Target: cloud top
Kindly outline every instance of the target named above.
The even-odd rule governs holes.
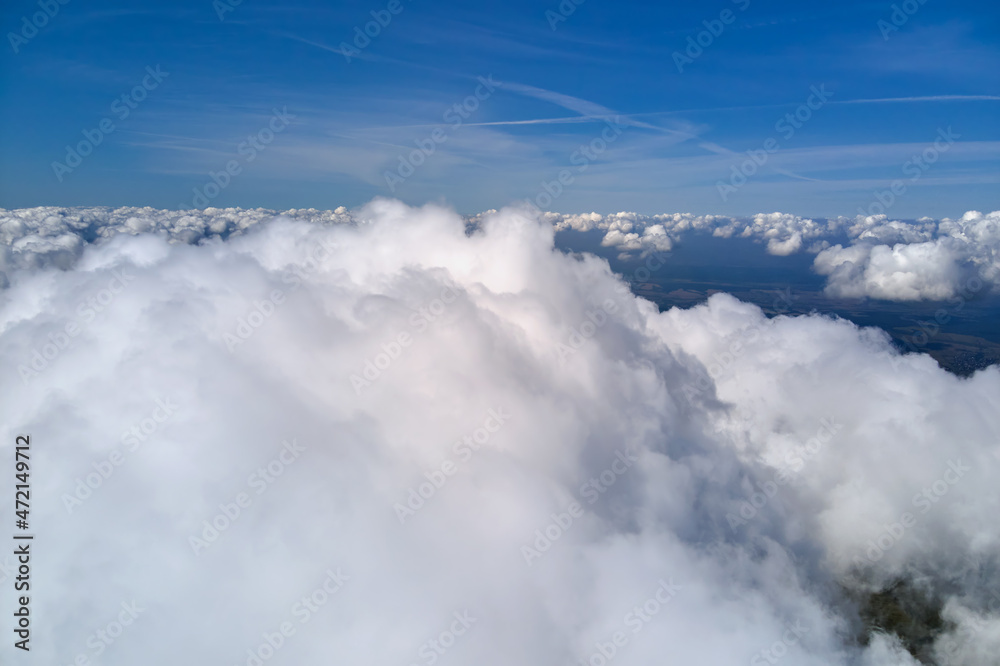
[[[957,640],[956,665],[996,651],[1000,603],[991,606],[1000,538],[996,523],[1000,372],[995,366],[959,380],[922,355],[899,356],[883,333],[821,316],[767,318],[757,307],[720,293],[694,309],[659,312],[594,256],[571,257],[554,248],[557,225],[513,208],[467,220],[441,207],[411,208],[385,200],[319,220],[258,220],[258,212],[185,215],[83,246],[72,265],[14,266],[0,312],[0,355],[7,378],[0,414],[6,451],[17,432],[31,432],[37,456],[37,530],[60,541],[38,550],[37,570],[53,578],[36,592],[38,659],[68,664],[80,653],[110,664],[206,662],[248,665],[272,652],[276,663],[307,663],[326,655],[353,663],[601,663],[646,664],[668,652],[681,662],[751,664],[781,652],[793,664],[914,664],[895,638],[875,635],[866,647],[853,639],[860,625],[850,594],[906,580],[952,621],[928,649],[944,655]],[[126,610],[138,616],[112,644],[94,637]],[[66,221],[49,212],[45,229],[95,228],[86,214]],[[200,243],[176,234],[181,226],[196,229]]]
[[[915,221],[889,220],[885,215],[815,220],[782,213],[763,213],[747,218],[683,214],[642,215],[626,212],[611,214],[566,214],[536,211],[536,216],[559,232],[603,232],[602,246],[618,249],[623,257],[641,257],[671,249],[689,233],[705,233],[722,238],[747,238],[763,244],[770,255],[785,256],[805,251],[815,254],[814,271],[828,277],[827,293],[840,298],[872,298],[898,301],[945,300],[962,292],[973,278],[996,290],[1000,276],[1000,210],[985,215],[973,210],[956,220],[923,218]],[[0,211],[0,274],[18,268],[52,266],[70,268],[88,243],[101,243],[119,234],[156,233],[172,242],[189,244],[241,235],[251,228],[279,216],[323,225],[358,224],[356,213],[341,207],[333,211],[306,209],[284,211],[207,208],[203,210],[172,211],[143,208],[38,208]],[[473,226],[496,211],[489,211],[465,219]]]

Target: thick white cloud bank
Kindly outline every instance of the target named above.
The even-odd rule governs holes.
[[[819,252],[813,264],[817,272],[828,277],[827,293],[839,297],[871,297],[890,300],[944,300],[958,296],[972,284],[985,284],[996,290],[1000,280],[1000,211],[985,216],[976,211],[970,211],[959,220],[945,220],[938,223],[936,233],[922,225],[906,225],[863,218],[849,230],[858,240],[851,246],[834,245]]]
[[[975,290],[1000,291],[1000,210],[985,215],[971,210],[958,220],[925,218],[907,222],[879,216],[814,220],[784,213],[762,213],[746,218],[674,213],[648,216],[625,212],[610,215],[545,213],[537,211],[539,217],[558,231],[603,231],[602,245],[619,249],[624,258],[668,251],[688,233],[708,233],[721,238],[746,238],[764,244],[769,255],[785,256],[804,251],[817,254],[813,270],[828,277],[827,294],[842,298],[872,298],[897,301],[946,300],[968,293],[971,280]],[[262,209],[215,209],[173,211],[144,208],[39,208],[0,211],[0,288],[6,284],[6,273],[19,268],[53,265],[69,269],[89,243],[100,243],[120,234],[157,233],[176,243],[195,243],[211,238],[237,236],[277,215],[326,225],[355,223],[354,214],[343,207],[330,211],[303,209],[280,212]],[[488,211],[468,218],[473,225],[496,211]]]
[[[178,664],[612,664],[916,664],[893,638],[881,635],[859,646],[857,616],[845,591],[876,590],[902,578],[940,604],[948,624],[928,651],[941,665],[981,665],[1000,652],[998,465],[1000,458],[1000,369],[992,367],[960,380],[923,355],[899,356],[881,332],[819,316],[766,318],[758,308],[720,293],[696,308],[659,313],[593,256],[579,260],[553,249],[554,226],[512,209],[482,217],[475,232],[448,210],[378,200],[339,225],[280,219],[232,237],[189,245],[152,234],[120,235],[82,251],[72,269],[13,267],[0,301],[0,358],[6,378],[0,416],[4,473],[12,477],[15,435],[32,435],[32,651],[16,663]],[[2,616],[10,622],[13,601],[4,594]],[[12,517],[12,496],[4,492],[0,507]],[[9,632],[0,654],[13,661]]]

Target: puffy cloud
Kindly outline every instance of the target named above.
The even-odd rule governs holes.
[[[929,241],[934,238],[937,227],[936,221],[928,218],[923,218],[915,222],[905,222],[897,220],[890,220],[884,214],[873,216],[859,216],[847,228],[848,235],[857,241],[869,242],[877,244],[915,243]]]
[[[767,250],[770,254],[780,256],[785,256],[796,253],[802,248],[803,242],[802,235],[795,233],[783,240],[772,238],[768,240],[767,246]]]
[[[688,233],[708,233],[721,238],[747,238],[763,244],[771,255],[786,256],[805,250],[817,254],[815,270],[829,276],[828,293],[841,297],[869,297],[892,300],[945,299],[962,292],[972,277],[994,288],[1000,283],[1000,211],[986,215],[972,210],[958,220],[889,220],[885,215],[817,220],[781,213],[761,213],[748,218],[680,214],[641,215],[634,212],[567,214],[535,211],[536,216],[559,232],[603,231],[602,245],[619,249],[621,258],[668,251]],[[10,211],[0,209],[0,286],[5,285],[5,273],[13,268],[51,266],[71,268],[87,243],[102,242],[119,234],[157,233],[174,243],[194,243],[237,236],[277,215],[327,225],[359,223],[343,206],[333,211],[304,210],[276,211],[208,208],[204,210],[170,211],[147,208],[93,208],[75,209],[43,207]],[[497,211],[489,211],[465,218],[472,229]]]
[[[620,214],[608,223],[606,234],[602,240],[602,245],[620,248],[627,257],[629,252],[638,251],[643,256],[653,251],[660,252],[669,251],[672,247],[673,243],[662,224],[641,225],[637,224],[632,214]]]
[[[815,220],[782,213],[757,214],[748,219],[681,214],[644,216],[633,213],[619,213],[609,216],[544,214],[544,219],[560,230],[604,230],[602,245],[619,248],[625,254],[668,250],[689,232],[709,232],[720,238],[746,238],[765,243],[767,252],[777,256],[785,256],[805,250],[818,254],[813,265],[818,273],[829,276],[827,291],[830,295],[845,298],[867,297],[898,301],[921,300],[944,300],[968,291],[969,280],[980,281],[995,290],[1000,283],[1000,210],[986,215],[971,210],[958,220],[921,218],[915,221],[890,220],[885,215]]]
[[[797,252],[801,249],[804,239],[810,240],[817,239],[837,231],[840,225],[839,220],[832,220],[822,224],[810,219],[777,212],[768,214],[756,214],[748,223],[735,219],[716,228],[718,235],[730,236],[734,234],[744,237],[767,241],[768,253],[783,256]]]
[[[651,252],[669,250],[685,233],[705,232],[721,238],[742,237],[766,243],[767,251],[776,255],[785,255],[800,251],[804,240],[812,240],[836,233],[844,226],[845,219],[830,220],[822,222],[783,213],[758,214],[749,218],[734,218],[714,215],[672,214],[642,215],[632,212],[622,212],[606,215],[596,213],[582,214],[565,214],[550,212],[538,212],[539,217],[554,226],[557,231],[582,231],[602,230],[606,233],[601,243],[605,246],[621,248],[625,253],[637,252],[643,255]]]
[[[72,268],[14,266],[0,312],[0,356],[8,377],[0,405],[1,445],[10,452],[16,434],[31,433],[33,464],[34,651],[41,663],[70,663],[80,653],[108,664],[255,663],[248,650],[273,663],[313,663],[317,658],[376,664],[430,663],[431,655],[467,664],[603,663],[646,664],[668,653],[678,662],[833,664],[913,664],[897,640],[876,635],[865,648],[849,638],[859,630],[851,593],[909,579],[952,619],[936,646],[966,664],[993,647],[1000,608],[990,597],[1000,545],[996,513],[1000,378],[996,366],[959,380],[922,355],[899,356],[882,332],[820,316],[767,318],[758,308],[721,293],[696,308],[663,312],[632,294],[602,259],[565,255],[554,248],[555,225],[510,208],[468,221],[447,210],[377,200],[338,225],[287,219],[257,225],[251,212],[203,234],[197,245],[158,224],[84,247]],[[111,640],[106,628],[136,618]],[[987,628],[969,633],[969,617]],[[635,232],[619,217],[619,233]]]
[[[814,261],[814,268],[820,274],[829,276],[826,292],[836,297],[857,298],[867,296],[891,300],[944,300],[954,295],[960,279],[958,256],[947,246],[934,242],[899,244],[892,247],[885,245],[853,245],[845,248],[838,244],[819,253]]]
[[[955,297],[969,291],[978,291],[984,282],[995,290],[1000,282],[1000,210],[985,216],[976,211],[970,211],[959,220],[946,219],[936,224],[936,234],[930,230],[931,222],[925,221],[911,228],[895,222],[865,218],[850,230],[859,239],[847,248],[839,244],[820,251],[814,262],[814,268],[820,274],[829,276],[826,292],[839,297],[870,297],[891,300],[943,300]],[[900,241],[891,246],[871,240],[896,239]]]
[[[273,219],[277,212],[265,209],[225,209],[211,208],[182,211],[164,210],[147,207],[89,208],[36,207],[28,209],[0,210],[0,273],[22,267],[56,266],[67,269],[77,261],[87,243],[102,242],[121,234],[157,233],[162,235],[171,242],[194,244],[206,239],[236,236],[261,223]],[[326,224],[339,224],[352,222],[351,215],[343,206],[333,211],[307,209],[291,210],[280,213],[285,217]]]

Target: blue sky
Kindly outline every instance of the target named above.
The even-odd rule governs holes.
[[[37,2],[5,2],[0,67],[0,206],[74,205],[225,206],[288,208],[356,206],[376,196],[394,196],[412,204],[442,200],[469,214],[526,198],[559,212],[685,212],[739,215],[772,210],[811,216],[854,215],[882,198],[890,217],[957,216],[970,209],[995,210],[1000,189],[1000,13],[995,2],[912,1],[893,23],[892,2],[799,3],[746,0],[697,3],[560,2],[434,2],[411,0],[286,4],[249,0],[232,7],[208,0],[165,2],[101,2],[41,0],[59,10],[35,32],[25,23],[42,10]],[[749,159],[746,150],[759,156],[744,184],[731,170]],[[69,170],[67,145],[93,150]],[[378,17],[369,42],[354,37]],[[800,113],[796,128],[779,122],[788,114]],[[922,153],[934,163],[913,163]],[[721,193],[720,182],[738,186]]]

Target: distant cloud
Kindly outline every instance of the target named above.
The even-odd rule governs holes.
[[[780,213],[758,214],[748,218],[682,214],[643,216],[632,213],[573,215],[549,213],[544,217],[558,229],[605,230],[604,245],[639,254],[668,249],[688,232],[696,231],[709,232],[716,236],[749,238],[766,244],[767,253],[783,257],[804,250],[817,253],[813,269],[829,278],[827,292],[832,296],[848,298],[867,297],[899,301],[948,299],[962,291],[970,279],[980,280],[990,289],[1000,288],[1000,210],[986,215],[971,210],[958,220],[933,220],[926,218],[911,222],[887,219],[886,215],[818,220]],[[845,237],[851,244],[831,244],[830,239]]]
[[[1000,210],[985,215],[972,210],[958,220],[921,218],[915,221],[891,220],[884,215],[850,218],[812,219],[784,213],[760,213],[749,217],[705,216],[678,213],[651,215],[623,212],[608,215],[543,212],[540,217],[557,231],[604,231],[602,246],[618,249],[623,257],[670,250],[689,233],[707,233],[720,238],[746,238],[763,244],[770,255],[785,256],[805,251],[815,254],[814,271],[828,277],[827,293],[840,298],[873,298],[899,301],[947,299],[962,291],[970,279],[980,280],[988,289],[1000,289]],[[118,234],[157,233],[174,242],[194,244],[212,238],[234,237],[278,216],[326,225],[357,224],[356,215],[342,206],[333,211],[302,209],[286,211],[207,208],[203,210],[171,211],[148,208],[39,208],[0,211],[0,277],[13,268],[55,266],[70,269],[89,243],[104,242]],[[495,210],[467,218],[475,226]]]
[[[864,218],[850,229],[858,235],[855,243],[847,247],[838,244],[821,251],[815,259],[814,267],[817,272],[828,277],[827,292],[833,296],[850,298],[867,296],[881,299],[902,301],[917,300],[946,300],[966,291],[969,284],[984,284],[993,289],[1000,287],[1000,211],[985,215],[971,210],[958,220],[922,221],[912,226],[880,219]],[[890,247],[883,240],[895,243]]]

